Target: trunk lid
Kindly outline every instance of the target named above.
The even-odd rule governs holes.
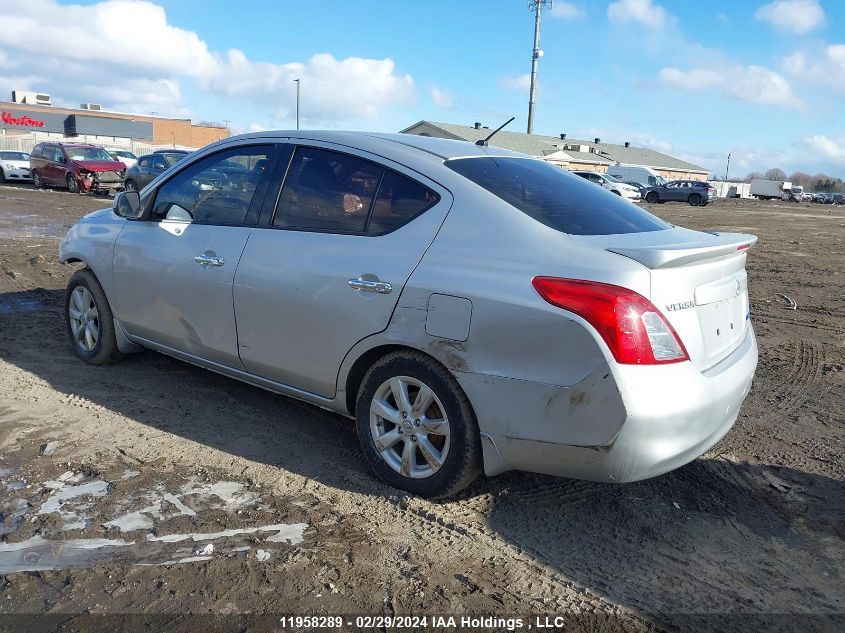
[[[711,367],[730,354],[742,341],[750,324],[747,279],[745,267],[747,249],[758,240],[754,235],[733,233],[705,233],[674,227],[665,231],[601,236],[572,236],[578,240],[637,261],[650,270],[651,280],[650,299],[676,331],[688,352],[692,363],[701,370]]]

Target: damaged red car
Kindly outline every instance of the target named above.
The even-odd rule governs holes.
[[[30,171],[34,186],[40,188],[47,186],[66,187],[71,193],[102,192],[122,188],[126,167],[122,162],[115,160],[103,149],[95,145],[84,143],[43,142],[35,146],[30,155]]]

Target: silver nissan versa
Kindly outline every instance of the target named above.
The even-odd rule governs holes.
[[[673,226],[608,191],[541,160],[487,146],[411,135],[299,131],[244,135],[212,144],[169,168],[142,190],[119,193],[113,207],[81,218],[61,243],[60,260],[85,264],[70,280],[65,301],[67,329],[74,353],[91,364],[109,364],[145,347],[354,418],[364,455],[375,472],[392,486],[425,496],[447,496],[470,484],[482,470],[489,476],[515,469],[609,482],[625,482],[655,476],[685,464],[709,449],[730,429],[749,390],[757,361],[757,347],[750,320],[745,261],[754,235],[703,233]]]

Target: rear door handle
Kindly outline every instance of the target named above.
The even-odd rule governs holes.
[[[207,255],[199,255],[194,257],[194,261],[198,264],[205,266],[218,267],[223,266],[225,262],[223,258]]]
[[[349,287],[353,289],[358,290],[383,294],[389,294],[392,290],[392,285],[389,283],[381,281],[366,280],[361,278],[354,279],[350,279],[348,282]]]

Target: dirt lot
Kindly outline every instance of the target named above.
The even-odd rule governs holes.
[[[113,367],[97,368],[81,364],[68,350],[59,304],[71,268],[55,262],[60,235],[83,213],[111,203],[107,200],[8,186],[0,187],[0,515],[0,614],[176,613],[583,614],[577,629],[665,628],[677,613],[698,614],[718,629],[746,629],[720,614],[803,614],[777,620],[803,630],[829,627],[832,621],[808,615],[843,614],[845,555],[845,211],[840,207],[729,201],[703,208],[665,204],[650,209],[672,222],[698,229],[750,231],[761,238],[748,257],[753,317],[762,353],[755,383],[734,430],[702,459],[663,477],[630,485],[606,485],[516,473],[480,480],[457,500],[438,504],[398,494],[371,478],[360,456],[352,424],[334,414],[232,381],[152,352],[138,354]],[[797,310],[787,310],[780,292],[796,300]],[[176,629],[185,622],[170,619],[159,624]]]

